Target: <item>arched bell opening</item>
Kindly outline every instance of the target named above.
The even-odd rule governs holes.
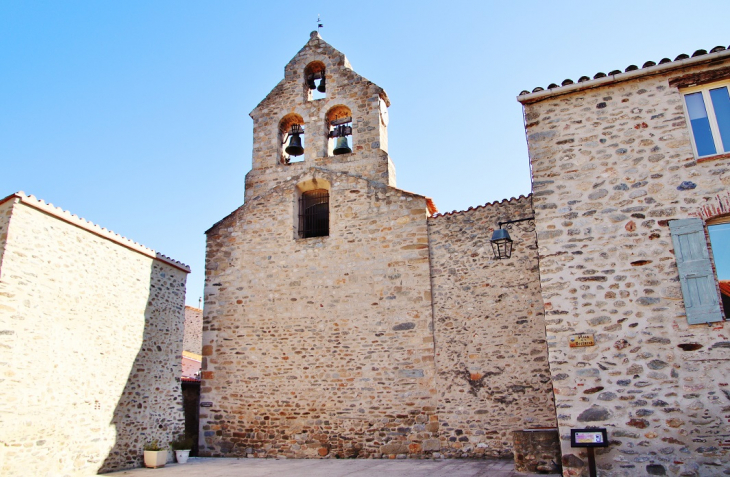
[[[327,145],[328,156],[347,154],[352,152],[353,143],[352,115],[351,110],[347,107],[343,105],[337,105],[330,109],[326,114],[326,118],[328,129],[328,147]]]
[[[319,61],[313,61],[306,66],[304,70],[304,83],[305,93],[307,100],[314,100],[326,98],[326,75],[324,62]]]
[[[279,135],[278,135],[280,147],[279,156],[279,162],[282,164],[289,164],[297,162],[302,162],[304,159],[304,121],[302,117],[295,113],[290,113],[283,117],[279,124]]]

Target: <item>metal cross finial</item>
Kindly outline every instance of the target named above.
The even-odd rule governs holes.
[[[317,25],[318,23],[318,32],[322,27],[323,29],[323,24],[321,23],[320,14],[318,14]]]

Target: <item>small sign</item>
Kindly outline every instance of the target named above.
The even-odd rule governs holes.
[[[575,347],[586,347],[595,346],[595,340],[593,334],[575,334],[570,336],[569,346],[572,348]]]
[[[200,405],[200,407],[212,407],[213,403],[211,402],[201,402]]]
[[[608,447],[607,430],[604,428],[593,428],[591,429],[571,429],[571,447]]]

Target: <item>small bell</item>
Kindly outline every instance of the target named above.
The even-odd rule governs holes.
[[[315,89],[316,87],[315,81],[314,79],[314,75],[309,75],[306,80],[308,88],[311,89]]]
[[[352,151],[348,144],[347,137],[345,136],[337,137],[336,145],[333,151],[333,155],[340,155],[345,154],[353,152]]]
[[[321,93],[325,93],[326,91],[326,86],[325,79],[324,75],[323,75],[320,82],[318,88],[317,86],[317,90]]]
[[[285,148],[285,152],[291,156],[299,156],[303,154],[304,150],[301,139],[299,133],[293,133],[290,138],[289,145]]]

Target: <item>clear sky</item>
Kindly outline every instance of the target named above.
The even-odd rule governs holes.
[[[624,68],[719,45],[730,46],[728,0],[705,1],[521,2],[461,1],[271,2],[217,1],[4,1],[0,2],[0,197],[22,190],[192,266],[186,302],[196,306],[203,293],[205,241],[204,231],[243,203],[244,176],[251,166],[252,122],[248,114],[283,77],[285,65],[307,41],[321,13],[323,39],[345,54],[356,71],[385,89],[390,99],[389,152],[396,166],[398,187],[431,197],[442,213],[531,192],[521,105],[514,99],[521,90]]]

